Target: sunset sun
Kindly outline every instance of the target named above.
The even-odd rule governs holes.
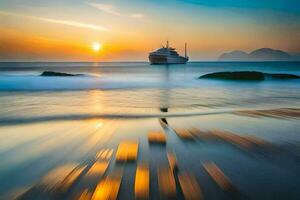
[[[102,44],[98,42],[94,42],[92,45],[92,50],[96,52],[100,51],[102,48]]]

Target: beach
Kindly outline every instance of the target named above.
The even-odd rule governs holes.
[[[300,75],[300,62],[190,62],[185,65],[169,65],[153,66],[145,62],[91,63],[68,62],[63,63],[32,62],[34,63],[0,63],[0,199],[100,199],[101,195],[111,195],[106,199],[284,199],[295,199],[299,198],[300,152],[300,79],[286,80],[240,81],[199,79],[201,75],[223,71],[257,71],[265,73],[286,73]],[[39,75],[45,71],[53,71],[81,75],[69,77],[44,77]]]

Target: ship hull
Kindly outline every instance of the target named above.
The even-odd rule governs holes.
[[[178,57],[163,56],[157,55],[149,55],[149,60],[151,64],[185,64],[188,60],[188,58],[180,56]]]

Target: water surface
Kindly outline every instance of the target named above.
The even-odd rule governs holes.
[[[49,186],[59,180],[49,180],[49,174],[58,173],[57,177],[63,177],[76,166],[92,166],[98,153],[105,149],[114,150],[105,177],[118,167],[115,156],[120,142],[128,140],[137,142],[139,146],[137,163],[144,162],[148,163],[151,177],[150,196],[153,200],[159,198],[159,185],[157,181],[157,169],[168,165],[167,152],[172,152],[177,156],[179,172],[193,174],[200,186],[205,199],[233,199],[232,194],[222,190],[204,169],[202,164],[212,161],[221,169],[239,191],[239,199],[297,199],[299,192],[300,143],[299,118],[288,114],[283,116],[262,115],[254,116],[238,115],[234,111],[247,110],[266,110],[286,108],[300,109],[300,80],[269,80],[254,82],[207,80],[199,80],[198,77],[207,73],[222,71],[259,71],[269,73],[288,73],[300,75],[300,62],[244,62],[191,62],[185,65],[152,66],[147,63],[0,63],[0,198],[6,199],[18,196],[27,199],[34,199],[37,194],[49,195],[47,189],[36,186],[47,179],[45,184]],[[193,142],[189,142],[176,134],[177,129],[189,130],[195,127],[205,132],[221,131],[230,133],[234,140],[214,139],[207,140],[197,136]],[[134,178],[136,165],[123,165],[122,183],[119,192],[119,199],[132,199],[134,194]],[[73,199],[83,192],[86,186],[92,194],[97,184],[103,178],[99,177],[85,185],[80,178],[64,197]],[[167,136],[166,147],[152,146],[147,141],[148,131],[161,131]],[[246,137],[250,136],[265,141],[264,145],[249,149],[241,147],[236,136]],[[77,77],[40,77],[41,73],[46,70],[84,75]],[[183,194],[179,191],[177,198],[183,198]],[[39,192],[34,193],[32,188]]]

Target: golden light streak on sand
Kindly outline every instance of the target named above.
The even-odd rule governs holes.
[[[103,153],[105,149],[103,149],[99,151],[96,155],[97,160],[99,158],[100,158]]]
[[[166,136],[163,132],[159,131],[152,131],[148,133],[148,142],[151,143],[162,144],[166,144]]]
[[[211,177],[218,185],[221,188],[225,191],[229,191],[234,189],[234,187],[230,180],[222,171],[214,162],[204,162],[206,163],[202,163],[202,164],[204,168]]]
[[[106,158],[106,159],[110,159],[113,154],[114,150],[112,149],[107,153]]]
[[[90,200],[92,196],[92,194],[87,190],[89,189],[85,189],[79,197],[78,200]]]
[[[138,143],[134,141],[124,141],[119,144],[118,149],[116,155],[116,161],[119,162],[135,161],[137,160],[138,152]]]
[[[88,139],[83,142],[84,143],[77,148],[80,150],[78,150],[82,155],[90,151],[94,148],[95,148],[101,144],[104,144],[110,140],[115,131],[118,127],[120,124],[118,121],[114,120],[104,120],[100,122],[104,125],[103,126],[101,129],[95,130],[95,125],[98,121],[94,119],[86,121],[87,125],[90,125],[92,130],[90,131],[93,131],[91,135],[88,138]]]
[[[189,130],[193,136],[199,139],[211,139],[214,137],[207,131],[201,130],[197,128],[193,128],[189,129]]]
[[[72,171],[71,173],[67,175],[63,181],[58,186],[60,192],[66,192],[75,182],[81,174],[83,171],[87,166],[86,165],[82,167],[78,167],[73,170]]]
[[[175,129],[176,134],[182,139],[187,140],[194,140],[194,138],[190,131],[185,129]]]
[[[184,196],[185,200],[203,200],[203,196],[202,191],[195,177],[187,173],[183,173],[178,175],[179,182]]]
[[[92,197],[92,200],[113,200],[117,199],[118,194],[122,178],[122,172],[121,170],[119,171],[115,171],[113,172],[107,177],[98,184]]]
[[[223,140],[233,144],[244,149],[246,149],[248,150],[252,148],[254,144],[245,138],[241,136],[228,132],[216,130],[210,131],[210,133],[215,137]]]
[[[98,177],[102,176],[105,172],[109,164],[109,162],[107,161],[96,161],[93,165],[89,170],[86,175],[86,177]]]
[[[59,166],[53,169],[49,172],[42,178],[40,183],[37,184],[40,185],[44,186],[46,191],[49,190],[53,190],[58,188],[67,176],[69,174],[76,168],[76,165],[74,164],[64,164],[66,165]]]
[[[100,157],[103,159],[105,159],[107,154],[108,154],[109,150],[110,149],[106,149],[101,155]]]
[[[171,171],[174,172],[178,170],[178,165],[176,155],[174,153],[168,152],[167,155],[168,160]]]
[[[135,199],[140,200],[145,200],[149,199],[149,178],[150,180],[149,171],[149,167],[145,164],[139,164],[136,171],[135,180],[135,186],[134,184],[135,190]]]
[[[158,169],[158,180],[160,195],[162,198],[162,199],[166,198],[167,199],[172,199],[176,198],[176,186],[174,177],[172,172],[169,167],[162,167]]]
[[[101,159],[99,158],[106,160],[104,159],[108,160],[110,159],[112,155],[114,150],[112,149],[103,149],[97,153],[96,158],[99,159]]]
[[[193,128],[189,130],[195,138],[200,139],[215,139],[213,140],[219,139],[223,140],[239,147],[241,147],[245,149],[249,149],[255,146],[266,147],[270,147],[271,145],[270,143],[262,139],[252,135],[240,135],[233,133],[225,131],[218,130],[204,131],[194,128]]]

